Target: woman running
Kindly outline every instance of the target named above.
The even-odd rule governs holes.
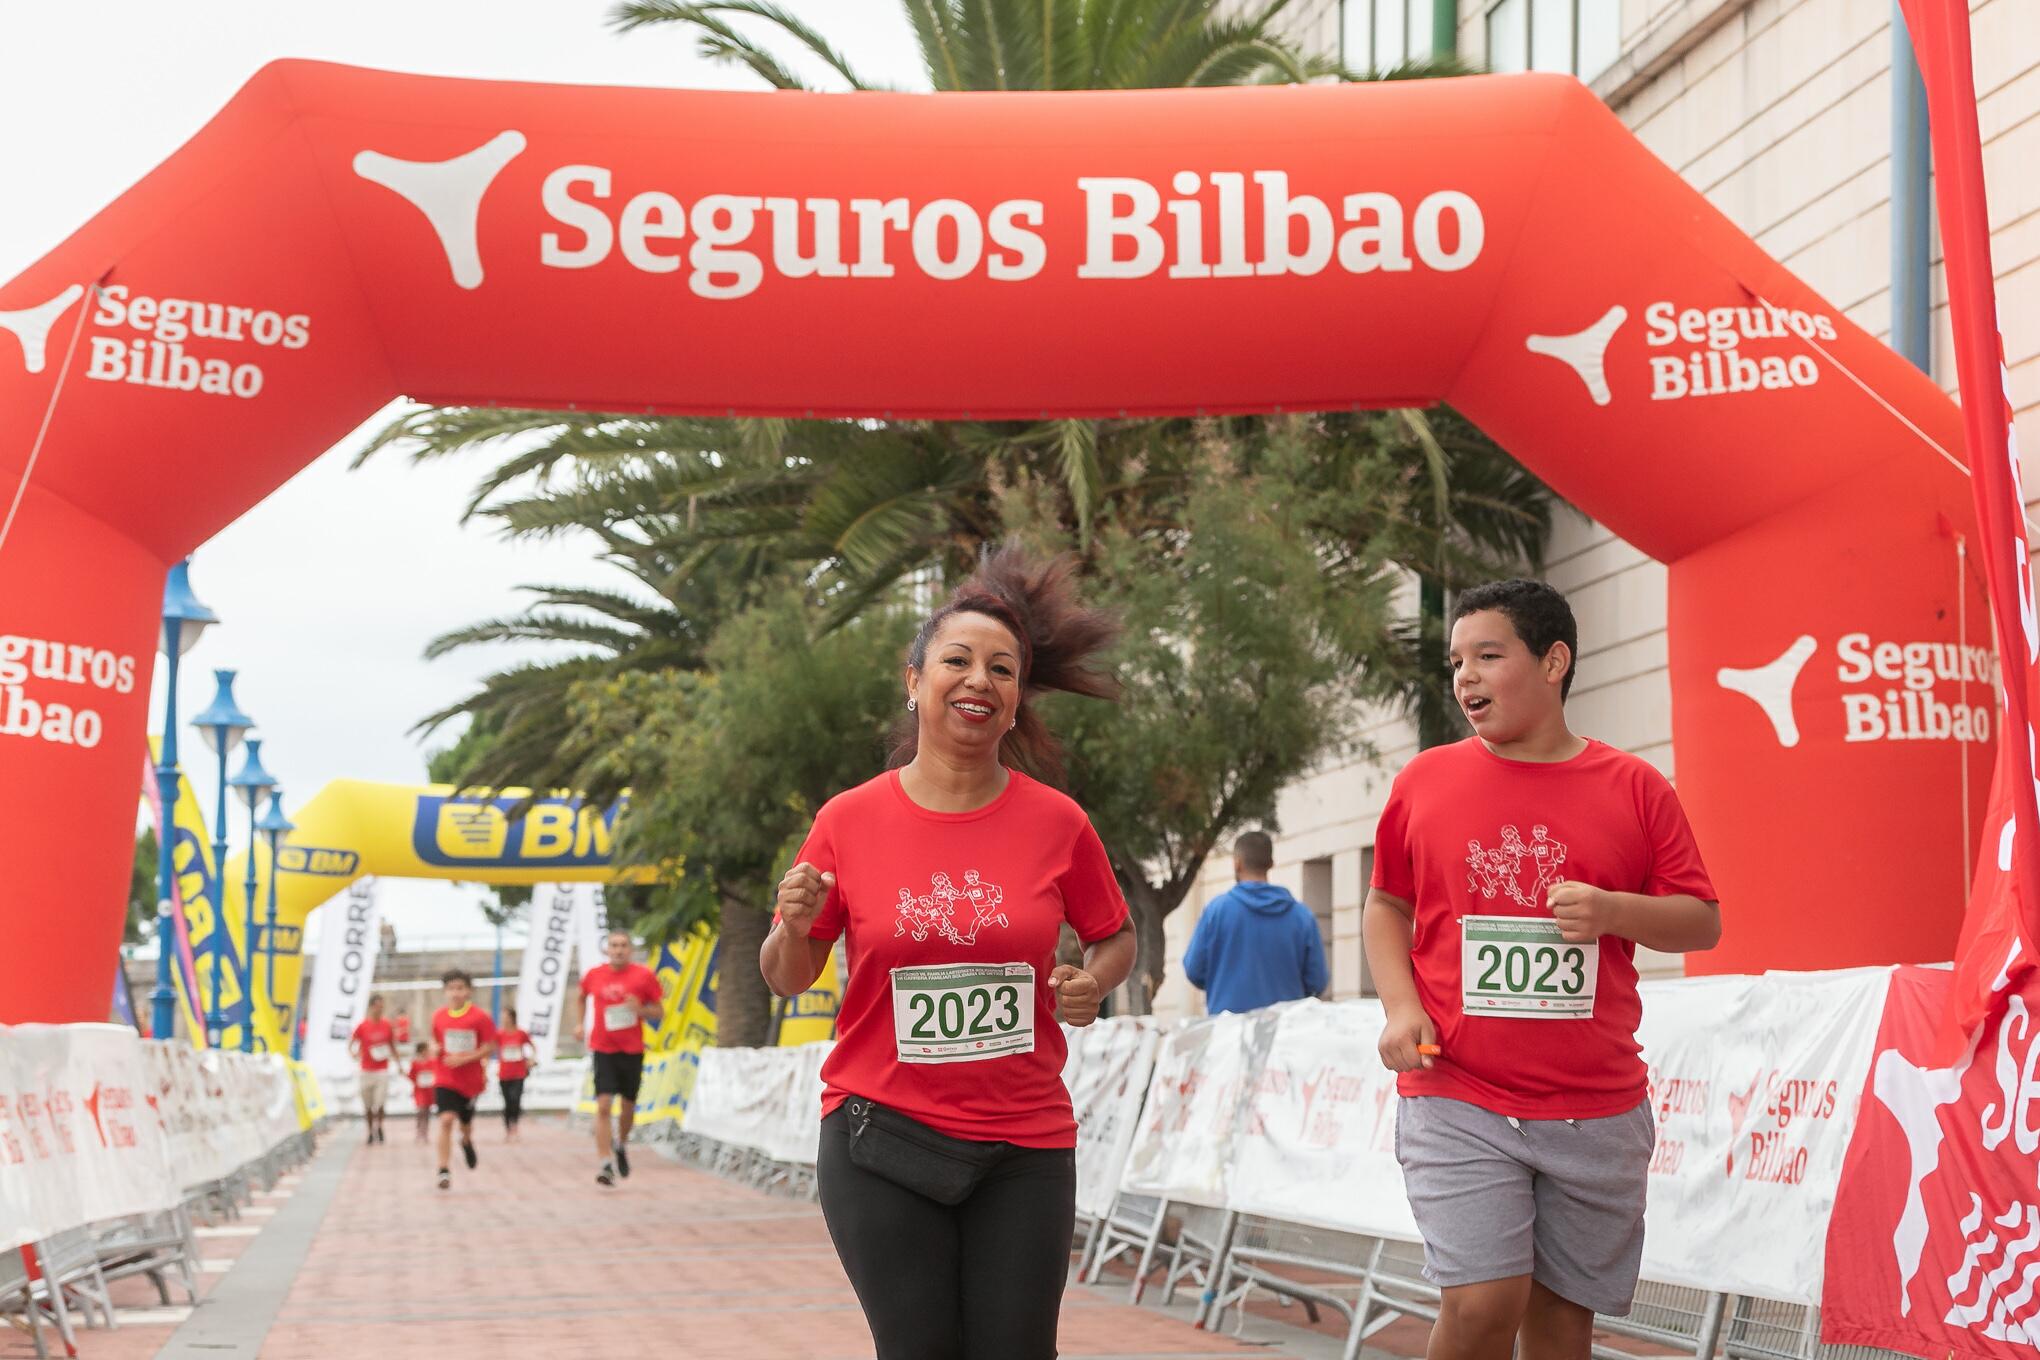
[[[1067,561],[1042,565],[1011,549],[994,553],[917,632],[904,669],[906,719],[888,772],[826,803],[777,893],[778,918],[760,953],[763,974],[779,996],[796,996],[817,980],[837,938],[846,938],[850,966],[835,1050],[827,1061],[818,1175],[824,1218],[884,1360],[1049,1360],[1052,1356],[1073,1231],[1076,1123],[1060,1073],[1067,1049],[1057,1022],[1090,1025],[1105,994],[1126,981],[1135,960],[1135,936],[1106,852],[1082,808],[1058,790],[1059,750],[1029,701],[1048,690],[1111,698],[1118,686],[1093,660],[1117,630],[1110,618],[1079,604]],[[1066,922],[1085,945],[1083,967],[1055,963],[1059,935]]]

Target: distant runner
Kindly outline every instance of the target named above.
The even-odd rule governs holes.
[[[641,1086],[644,1047],[643,1024],[659,1022],[663,993],[654,972],[633,960],[633,940],[625,930],[611,930],[605,940],[606,963],[588,970],[581,983],[582,1029],[589,1034],[588,1044],[593,1060],[596,1101],[595,1137],[600,1166],[596,1180],[605,1187],[630,1174],[627,1143],[634,1121],[636,1100]],[[611,1110],[616,1107],[616,1129],[612,1137]]]
[[[385,1002],[381,995],[370,997],[366,1017],[354,1030],[349,1043],[349,1052],[359,1060],[359,1089],[366,1127],[366,1140],[370,1145],[386,1141],[384,1122],[390,1071],[395,1054],[395,1029],[385,1017]]]
[[[450,1153],[454,1125],[459,1124],[461,1151],[467,1167],[474,1170],[478,1160],[471,1133],[475,1104],[487,1086],[487,1061],[496,1049],[497,1030],[486,1011],[472,1005],[472,979],[466,972],[455,968],[443,976],[447,1002],[430,1020],[434,1047],[434,1095],[438,1118],[438,1189],[450,1189]]]
[[[503,1095],[506,1141],[516,1141],[522,1112],[522,1099],[525,1083],[530,1071],[531,1039],[518,1025],[517,1012],[513,1006],[505,1009],[506,1023],[498,1037],[498,1080]]]

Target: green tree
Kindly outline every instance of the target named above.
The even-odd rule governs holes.
[[[1111,661],[1126,691],[1118,706],[1052,697],[1044,705],[1068,748],[1071,792],[1093,817],[1131,904],[1140,945],[1138,1005],[1144,1010],[1165,976],[1164,920],[1185,900],[1213,850],[1239,830],[1272,822],[1280,790],[1327,759],[1348,753],[1361,704],[1402,699],[1406,641],[1393,626],[1401,574],[1380,550],[1366,550],[1368,529],[1341,513],[1349,496],[1370,507],[1377,536],[1401,529],[1396,502],[1428,491],[1411,483],[1407,463],[1383,446],[1324,469],[1322,421],[1294,417],[1274,422],[1209,423],[1202,430],[1194,463],[1172,494],[1137,519],[1104,518],[1085,557],[1087,597],[1120,613],[1125,629]],[[1008,523],[1042,550],[1071,546],[1065,525],[1022,486],[1008,496]],[[1336,515],[1351,549],[1340,553],[1320,521]]]
[[[160,887],[159,874],[158,844],[154,827],[148,825],[137,834],[131,870],[129,898],[123,937],[124,943],[140,943],[154,936]]]
[[[884,769],[887,732],[902,703],[902,662],[916,619],[898,608],[877,609],[816,639],[816,605],[790,587],[724,624],[700,669],[637,671],[575,685],[569,706],[572,731],[563,753],[574,765],[575,787],[606,803],[629,788],[631,796],[617,824],[616,859],[657,869],[654,883],[617,889],[611,898],[650,940],[672,939],[701,919],[719,923],[725,960],[718,993],[718,1031],[724,1044],[761,1044],[769,1033],[770,995],[753,961],[766,933],[773,890],[823,801]]]

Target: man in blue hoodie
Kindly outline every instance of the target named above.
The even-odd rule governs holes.
[[[1235,887],[1208,904],[1197,924],[1182,963],[1190,983],[1206,993],[1207,1013],[1242,1011],[1318,995],[1328,984],[1328,970],[1318,923],[1312,912],[1283,888],[1266,881],[1273,864],[1273,840],[1263,832],[1247,832],[1234,844]]]

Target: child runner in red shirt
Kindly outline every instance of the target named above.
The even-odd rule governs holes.
[[[903,678],[908,712],[893,770],[826,803],[778,892],[778,918],[760,954],[772,990],[793,997],[812,985],[841,937],[850,963],[836,1046],[826,1064],[818,1179],[822,1206],[839,1258],[858,1295],[881,1357],[966,1356],[973,1360],[1051,1360],[1074,1223],[1076,1123],[1061,1075],[1066,1045],[1056,1020],[1082,1027],[1096,1019],[1101,997],[1129,976],[1136,950],[1126,906],[1104,848],[1081,807],[1047,783],[1060,769],[1054,743],[1030,702],[1045,690],[1109,697],[1117,687],[1091,661],[1115,630],[1109,620],[1075,601],[1067,562],[1043,567],[1010,550],[993,554],[918,631]],[[1084,967],[1056,963],[1057,940],[1066,923],[1086,945]]]
[[[385,1142],[384,1119],[390,1073],[394,1056],[394,1028],[384,1015],[385,1004],[382,995],[370,997],[366,1018],[356,1026],[350,1038],[349,1049],[359,1060],[359,1092],[363,1108],[368,1144]]]
[[[1647,1169],[1655,1139],[1636,1031],[1640,1016],[1635,945],[1675,952],[1711,948],[1720,936],[1718,904],[1690,828],[1668,781],[1644,760],[1571,732],[1563,709],[1573,676],[1578,629],[1564,596],[1542,583],[1515,579],[1472,588],[1455,602],[1449,652],[1455,694],[1475,736],[1418,754],[1400,773],[1379,819],[1372,886],[1362,919],[1367,956],[1387,1015],[1380,1054],[1398,1076],[1397,1152],[1442,1308],[1428,1348],[1431,1360],[1507,1360],[1513,1347],[1540,1360],[1588,1360],[1594,1313],[1627,1314],[1641,1263]]]
[[[506,1141],[515,1141],[521,1119],[521,1103],[525,1082],[529,1074],[530,1036],[519,1027],[515,1007],[505,1009],[506,1023],[498,1034],[498,1080],[503,1095]]]
[[[471,1134],[475,1104],[487,1085],[487,1061],[496,1049],[497,1029],[486,1011],[472,1005],[472,978],[464,970],[454,969],[443,975],[447,1002],[431,1019],[435,1061],[433,1072],[435,1105],[438,1112],[438,1189],[450,1189],[450,1152],[454,1124],[459,1123],[461,1151],[468,1169],[475,1169],[478,1160]]]
[[[611,930],[605,938],[606,963],[589,969],[581,982],[582,1028],[588,1033],[596,1097],[595,1133],[599,1164],[597,1182],[607,1187],[630,1174],[627,1141],[634,1123],[635,1105],[641,1086],[644,1049],[643,1025],[659,1023],[663,992],[654,972],[633,960],[634,945],[628,931]],[[610,1118],[613,1105],[617,1111],[617,1126],[613,1141]]]
[[[428,1141],[430,1121],[435,1108],[434,1089],[434,1065],[431,1059],[429,1043],[419,1042],[415,1047],[414,1057],[408,1068],[408,1076],[412,1085],[416,1119],[416,1141],[422,1143]]]

